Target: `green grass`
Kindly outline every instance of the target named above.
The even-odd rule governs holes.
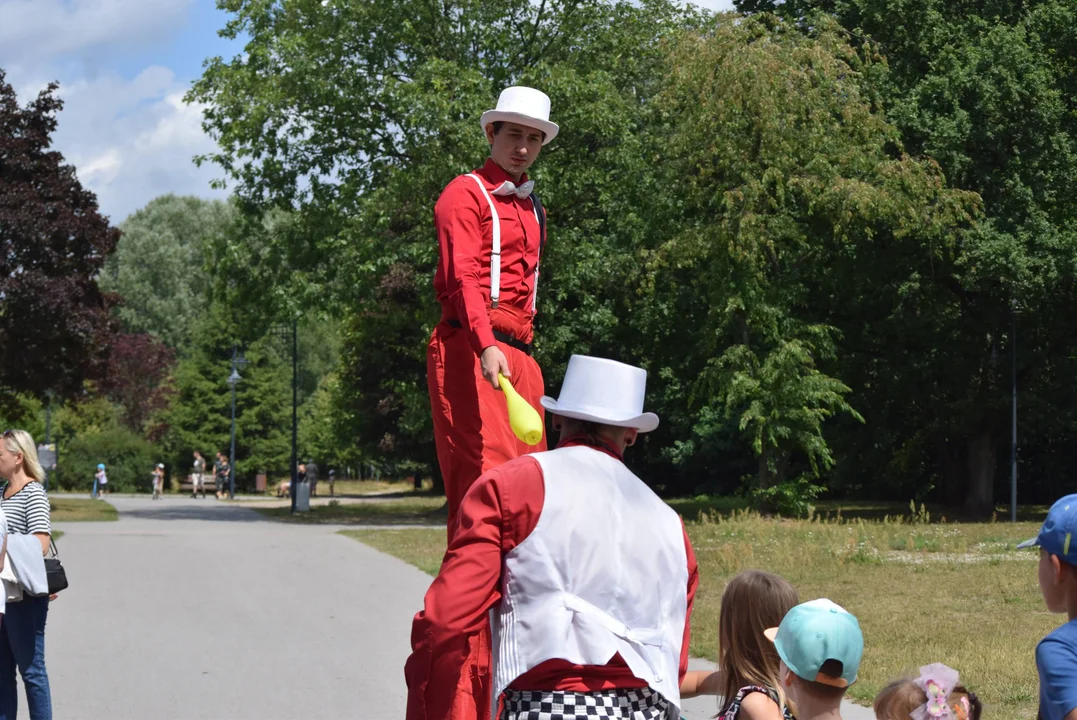
[[[364,530],[341,530],[340,534],[347,536],[381,551],[399,558],[411,564],[430,575],[435,575],[439,570],[446,546],[446,532],[444,528],[408,528],[383,530],[370,529]]]
[[[1036,581],[1036,552],[1014,550],[1015,543],[1036,535],[1039,523],[913,523],[890,520],[847,519],[844,508],[841,520],[794,521],[764,518],[741,510],[725,516],[706,515],[686,525],[701,568],[701,582],[694,612],[692,654],[715,659],[720,598],[726,582],[741,569],[763,568],[782,575],[796,587],[802,600],[828,596],[858,616],[865,634],[866,650],[858,682],[849,693],[853,699],[866,704],[885,683],[936,660],[954,666],[987,704],[988,717],[1009,720],[1035,716],[1038,695],[1033,649],[1039,639],[1063,622],[1064,617],[1045,612]],[[445,529],[345,530],[347,536],[401,558],[428,573],[437,573],[445,546]],[[694,500],[680,502],[680,509],[693,509]]]
[[[51,522],[69,522],[84,521],[88,522],[101,521],[118,521],[118,514],[115,508],[110,504],[99,500],[74,498],[55,498],[50,498]]]
[[[440,510],[446,504],[443,496],[416,495],[406,498],[343,503],[333,503],[311,507],[310,512],[292,514],[289,506],[268,508],[252,506],[255,510],[272,519],[289,522],[316,524],[377,525],[420,525],[444,526],[446,517]]]

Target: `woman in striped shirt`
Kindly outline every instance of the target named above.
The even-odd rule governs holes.
[[[44,656],[44,633],[49,601],[47,594],[35,596],[17,586],[7,593],[9,599],[0,629],[0,720],[16,720],[18,698],[16,679],[16,667],[23,677],[31,720],[52,720],[51,697]],[[10,541],[15,535],[32,536],[40,543],[43,558],[50,545],[51,530],[49,501],[41,482],[44,476],[32,437],[23,430],[6,430],[0,442],[0,476],[6,480],[0,500],[0,506],[6,519]]]

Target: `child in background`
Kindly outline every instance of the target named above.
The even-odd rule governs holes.
[[[960,684],[958,672],[940,663],[921,667],[919,677],[902,679],[889,684],[876,696],[873,707],[877,720],[905,720],[909,718],[916,720],[981,720],[982,705],[975,694],[970,692]]]
[[[863,637],[857,619],[845,609],[826,599],[819,599],[797,605],[786,614],[779,626],[765,631],[766,638],[772,640],[781,660],[781,688],[795,705],[797,720],[815,720],[823,718],[839,718],[842,700],[849,686],[856,682],[859,665],[863,654]]]
[[[1057,501],[1051,508],[1036,538],[1020,544],[1019,548],[1040,547],[1038,579],[1045,605],[1051,613],[1067,613],[1068,621],[1044,638],[1036,648],[1036,661],[1040,684],[1039,719],[1044,720],[1077,720],[1077,494],[1071,494]]]
[[[96,497],[99,495],[104,496],[107,489],[107,483],[108,481],[105,466],[104,464],[98,464],[95,476],[94,491],[93,496]]]
[[[161,498],[161,494],[163,489],[164,471],[164,464],[158,463],[155,467],[152,473],[152,484],[153,492],[152,499],[156,500]]]
[[[681,684],[682,697],[710,694],[721,695],[723,706],[718,716],[719,720],[792,720],[793,714],[780,687],[779,675],[780,659],[774,645],[764,637],[765,630],[779,624],[788,611],[797,604],[797,594],[793,587],[781,577],[767,572],[752,570],[739,573],[727,585],[722,595],[719,622],[719,666],[717,672],[688,672]]]

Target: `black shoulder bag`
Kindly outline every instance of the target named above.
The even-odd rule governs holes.
[[[58,551],[54,542],[50,536],[50,552],[51,556],[44,559],[44,563],[47,581],[48,591],[49,596],[55,594],[69,587],[69,585],[65,570],[57,556]]]

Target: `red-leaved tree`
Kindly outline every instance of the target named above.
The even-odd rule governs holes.
[[[95,195],[82,187],[72,166],[65,164],[61,153],[49,149],[63,102],[54,94],[58,86],[53,83],[22,109],[13,89],[0,69],[0,399],[21,392],[39,395],[51,389],[59,397],[73,397],[81,392],[85,380],[100,377],[114,324],[110,319],[109,298],[97,287],[96,278],[107,256],[113,252],[120,234],[99,211]]]
[[[107,368],[99,387],[103,394],[123,408],[122,420],[129,428],[155,441],[167,428],[159,423],[153,423],[155,414],[167,405],[172,388],[169,383],[170,373],[175,361],[175,352],[148,333],[134,334],[120,334],[114,337],[110,350]]]

